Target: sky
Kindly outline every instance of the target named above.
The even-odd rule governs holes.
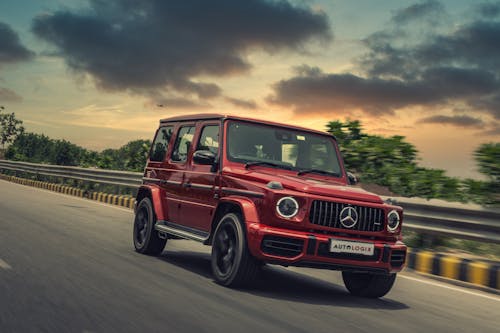
[[[152,0],[83,0],[65,1],[5,0],[0,3],[0,104],[23,120],[27,130],[70,141],[90,149],[115,148],[137,138],[151,139],[159,119],[189,113],[224,113],[271,120],[323,130],[328,121],[354,119],[361,120],[365,132],[385,136],[402,135],[419,150],[419,165],[446,170],[450,176],[479,178],[472,152],[482,143],[500,141],[500,1],[395,1],[353,0],[348,1],[304,0],[190,0],[174,1]]]

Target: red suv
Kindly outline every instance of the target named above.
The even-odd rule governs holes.
[[[168,239],[190,239],[212,246],[211,264],[215,281],[226,286],[241,286],[252,282],[264,263],[341,270],[345,285],[352,294],[368,297],[380,297],[389,292],[399,271],[403,268],[407,249],[401,237],[402,208],[384,203],[379,196],[351,186],[355,179],[345,171],[335,138],[329,134],[299,127],[246,118],[213,114],[203,114],[175,117],[161,120],[152,145],[142,184],[137,193],[133,234],[134,246],[139,253],[157,255],[162,252]]]

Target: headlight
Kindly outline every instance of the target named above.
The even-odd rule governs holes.
[[[398,212],[395,210],[393,210],[389,212],[387,216],[387,229],[392,232],[394,232],[398,227],[400,223],[400,218]]]
[[[298,213],[299,206],[297,201],[294,198],[290,197],[283,197],[277,202],[276,209],[277,213],[282,217],[286,218],[290,218],[294,216]]]

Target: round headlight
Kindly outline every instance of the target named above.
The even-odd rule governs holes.
[[[286,218],[290,218],[294,216],[298,213],[299,206],[297,201],[294,198],[290,197],[283,197],[277,202],[276,209],[278,214],[282,217]]]
[[[400,222],[400,218],[398,212],[395,210],[393,210],[389,212],[387,216],[387,228],[388,230],[393,232],[394,231],[398,228]]]

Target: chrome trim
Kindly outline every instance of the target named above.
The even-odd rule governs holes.
[[[399,226],[400,224],[400,219],[401,221],[399,214],[396,210],[391,210],[387,215],[387,230],[391,232],[395,232]],[[391,228],[389,225],[390,217],[391,214],[396,214],[397,218],[397,221],[396,226]]]
[[[297,201],[297,200],[292,197],[288,196],[284,197],[283,197],[277,201],[276,206],[276,210],[279,215],[284,218],[291,218],[298,214],[299,209],[299,205]],[[295,205],[295,209],[293,213],[289,215],[286,215],[281,212],[279,208],[280,204],[283,200],[291,200]]]
[[[357,224],[358,220],[358,213],[354,207],[350,206],[345,206],[341,211],[339,215],[339,218],[342,225],[346,228],[350,229],[354,227]],[[346,222],[350,222],[350,224],[346,224]],[[361,206],[360,211],[363,210]]]
[[[317,200],[313,200],[310,206],[309,215],[309,223],[320,226],[336,229],[352,230],[368,232],[380,232],[385,229],[385,220],[386,214],[381,207],[379,208],[367,206],[361,206],[329,201]],[[345,208],[350,206],[357,211],[358,217],[356,225],[349,227],[342,225],[340,215]]]
[[[201,184],[195,183],[190,183],[190,187],[196,189],[206,190],[210,190],[214,189],[214,186],[212,185]]]
[[[155,230],[169,234],[171,234],[182,238],[194,240],[200,242],[205,242],[210,236],[207,232],[205,236],[201,234],[191,232],[187,230],[182,230],[178,227],[184,227],[174,223],[166,221],[158,221],[155,225]]]

